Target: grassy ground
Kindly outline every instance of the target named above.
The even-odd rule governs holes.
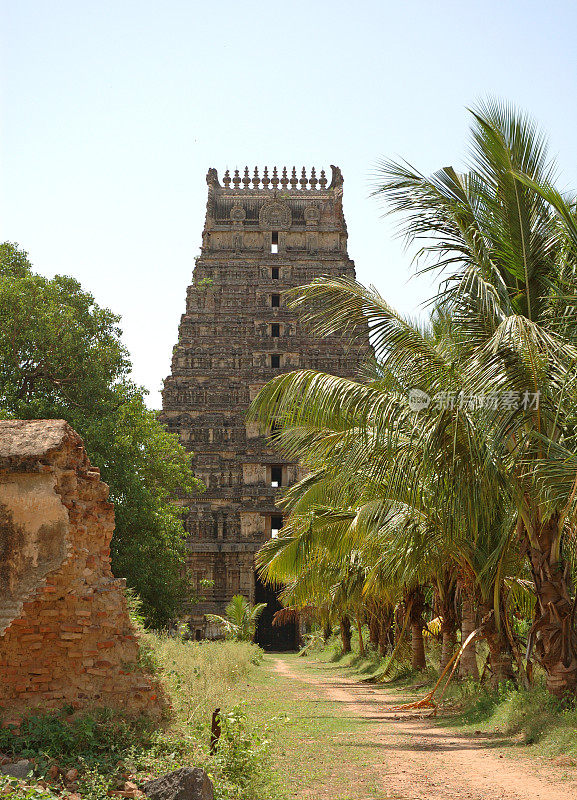
[[[0,752],[35,761],[35,776],[24,783],[0,781],[0,795],[9,800],[51,800],[56,797],[74,800],[107,800],[111,796],[140,798],[139,790],[146,780],[185,765],[204,765],[214,781],[216,800],[297,800],[324,797],[334,800],[356,800],[359,784],[365,797],[379,797],[375,751],[378,723],[355,714],[345,705],[329,698],[307,682],[308,664],[321,660],[325,677],[344,675],[371,681],[382,671],[383,663],[375,653],[362,660],[357,652],[341,657],[338,641],[306,658],[284,654],[281,663],[304,678],[304,683],[281,674],[277,657],[265,654],[252,644],[227,642],[189,642],[148,635],[149,661],[156,662],[173,699],[174,715],[167,726],[155,726],[142,720],[133,722],[105,712],[76,716],[65,709],[60,715],[31,717],[18,731],[0,728]],[[493,744],[511,753],[562,759],[569,772],[577,762],[577,709],[561,709],[539,684],[528,693],[507,685],[495,691],[466,682],[451,685],[437,722],[470,731],[490,732]],[[434,682],[435,672],[414,674],[406,669],[397,675],[392,685],[416,697],[421,697]],[[217,755],[209,756],[211,714],[220,707],[223,730]]]
[[[187,645],[175,640],[157,640],[156,651],[165,668],[165,672],[174,697],[179,718],[193,720],[200,730],[215,708],[220,707],[224,713],[240,709],[246,715],[249,725],[268,741],[268,754],[271,767],[267,788],[272,797],[290,800],[307,795],[307,787],[316,787],[315,791],[321,791],[326,786],[334,787],[336,772],[342,784],[331,800],[355,800],[347,788],[347,769],[365,773],[369,785],[371,771],[370,750],[361,746],[371,742],[372,727],[354,715],[344,715],[338,704],[321,698],[313,690],[284,677],[275,670],[275,656],[266,654],[253,659],[249,666],[235,666],[227,651],[239,646],[232,643],[192,643]],[[295,671],[304,668],[304,661],[295,654],[283,654],[283,658]],[[265,800],[265,795],[258,795],[258,800]]]
[[[453,681],[449,686],[443,699],[437,719],[437,724],[472,732],[478,731],[490,734],[493,745],[513,754],[521,748],[528,757],[558,760],[570,768],[577,765],[577,704],[564,707],[547,692],[543,676],[537,669],[534,684],[529,691],[518,689],[511,684],[503,685],[497,689],[471,681]],[[339,641],[335,639],[324,648],[314,653],[314,657],[346,676],[370,680],[378,678],[386,662],[376,654],[369,652],[367,657],[361,659],[354,639],[352,654],[342,655]],[[434,665],[438,662],[438,653],[435,646],[429,648],[428,658],[432,666],[424,673],[415,673],[406,667],[400,669],[387,684],[403,689],[415,698],[420,698],[435,685],[439,673]]]
[[[67,708],[59,715],[30,717],[19,730],[0,729],[0,753],[33,760],[36,774],[25,783],[0,779],[0,795],[9,800],[51,800],[55,797],[88,800],[108,800],[109,796],[140,798],[139,790],[145,781],[185,765],[204,766],[214,782],[216,800],[294,800],[330,790],[331,800],[356,800],[348,787],[353,777],[371,786],[370,746],[373,727],[339,708],[339,704],[319,697],[313,689],[284,677],[275,670],[275,657],[248,643],[220,642],[189,642],[146,634],[145,639],[150,650],[146,659],[160,670],[173,702],[174,714],[168,725],[158,727],[143,721],[131,721],[103,711],[74,717]],[[218,708],[221,712],[223,731],[216,757],[209,756],[211,714]],[[304,667],[304,661],[295,655],[282,656],[296,672]]]
[[[282,795],[289,799],[309,796],[309,792],[319,792],[310,797],[321,796],[326,787],[332,787],[331,800],[355,800],[348,786],[351,771],[356,776],[363,773],[367,786],[371,786],[372,755],[370,746],[373,735],[373,726],[351,714],[344,713],[339,703],[320,698],[317,692],[282,676],[274,670],[274,655],[266,655],[261,669],[252,673],[245,687],[248,714],[262,725],[271,724],[271,753]],[[295,654],[283,654],[282,658],[295,672],[303,671],[306,663]]]

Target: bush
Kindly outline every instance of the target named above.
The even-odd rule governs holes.
[[[240,705],[227,712],[219,715],[221,733],[216,752],[210,763],[209,772],[216,780],[215,800],[267,800],[271,795],[272,773],[269,752],[269,741],[262,734],[251,728],[246,714]]]
[[[34,759],[37,772],[45,776],[52,764],[57,764],[64,769],[77,766],[80,761],[89,768],[97,768],[105,773],[114,773],[119,763],[128,758],[132,761],[137,760],[140,753],[157,752],[169,747],[169,743],[152,722],[144,718],[130,719],[104,709],[81,715],[72,715],[73,709],[65,708],[55,713],[34,713],[24,717],[18,729],[12,725],[0,728],[0,751],[16,757]]]
[[[48,790],[37,786],[27,786],[17,779],[6,777],[0,774],[0,796],[5,800],[57,800],[57,796]]]

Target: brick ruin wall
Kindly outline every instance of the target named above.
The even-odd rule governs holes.
[[[93,706],[113,708],[131,713],[160,713],[167,703],[156,679],[142,672],[138,665],[139,647],[137,634],[129,618],[122,581],[113,577],[110,562],[110,544],[114,526],[114,508],[108,501],[108,487],[100,479],[99,470],[91,465],[79,436],[63,421],[0,421],[0,716],[8,717],[36,707],[50,709],[70,704],[77,709]]]

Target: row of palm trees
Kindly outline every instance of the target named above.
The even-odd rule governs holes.
[[[438,617],[442,629],[442,668],[455,650],[459,625],[463,642],[474,629],[487,641],[490,668],[496,681],[512,678],[528,684],[534,659],[545,671],[550,692],[560,697],[577,691],[577,641],[573,582],[577,496],[576,424],[577,420],[577,218],[575,200],[554,189],[555,166],[548,157],[545,139],[528,117],[508,104],[489,101],[472,110],[470,165],[465,173],[447,167],[428,177],[406,164],[384,162],[379,165],[377,193],[397,217],[408,246],[416,246],[418,271],[438,270],[439,285],[428,320],[419,324],[396,313],[376,290],[344,278],[321,278],[293,292],[290,301],[319,336],[340,334],[363,349],[369,337],[374,355],[358,382],[306,369],[281,375],[264,387],[250,409],[252,417],[273,430],[275,448],[308,467],[308,475],[285,493],[286,524],[280,536],[267,543],[257,557],[264,578],[281,583],[286,605],[339,617],[345,648],[350,642],[350,620],[368,624],[372,643],[386,653],[410,638],[413,667],[425,667],[424,619]],[[472,647],[462,654],[461,673],[477,676],[477,665]],[[531,620],[523,640],[521,618]]]

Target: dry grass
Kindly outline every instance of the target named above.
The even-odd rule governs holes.
[[[227,711],[241,699],[240,686],[244,684],[256,665],[262,662],[262,652],[256,645],[246,642],[221,641],[216,643],[207,641],[188,642],[162,635],[147,633],[144,639],[152,648],[172,698],[174,709],[180,721],[196,727],[207,724],[210,720],[213,711],[217,708]]]

